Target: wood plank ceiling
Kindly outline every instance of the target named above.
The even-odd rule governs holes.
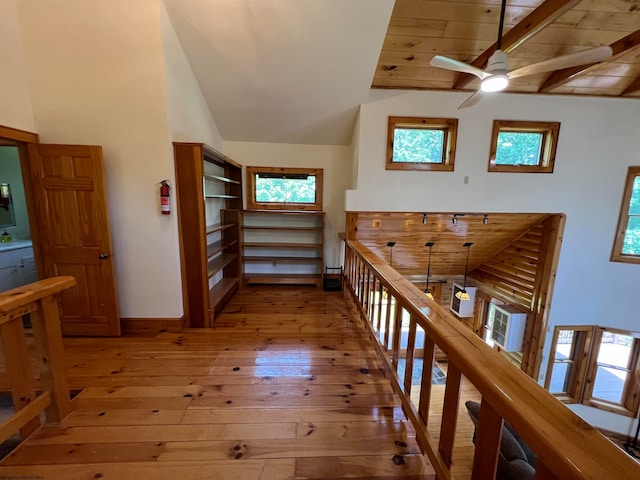
[[[392,260],[392,266],[405,277],[426,276],[429,252],[425,242],[436,242],[432,249],[431,275],[438,276],[464,275],[467,250],[462,245],[467,242],[474,242],[469,251],[469,271],[474,270],[545,219],[548,215],[536,213],[490,213],[485,224],[483,213],[469,213],[457,217],[457,223],[452,223],[453,213],[427,213],[427,223],[423,223],[423,213],[387,213],[359,212],[357,216],[356,235],[357,239],[386,261]],[[385,245],[392,241],[396,242],[393,251]]]
[[[513,79],[507,90],[513,92],[610,96],[640,97],[640,0],[507,0],[502,49],[508,54],[508,65],[511,70],[555,57],[602,45],[611,45],[614,55],[605,62]],[[395,5],[372,84],[374,88],[457,90],[477,90],[480,81],[473,76],[431,67],[429,63],[433,55],[443,55],[483,68],[495,49],[500,11],[500,0],[396,0]]]

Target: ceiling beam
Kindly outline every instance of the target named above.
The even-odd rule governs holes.
[[[554,71],[540,87],[539,92],[549,92],[567,83],[576,78],[584,75],[596,69],[601,65],[605,63],[611,62],[640,46],[640,29],[609,45],[613,51],[612,57],[603,62],[598,62]]]
[[[578,4],[582,0],[547,0],[502,36],[502,51],[508,53],[513,50],[538,33],[558,18]],[[485,68],[489,59],[496,49],[496,42],[470,63],[477,68]],[[461,73],[456,77],[453,89],[462,89],[477,77],[471,74]]]
[[[638,76],[629,84],[621,94],[620,96],[623,96],[630,95],[639,91],[640,91],[640,76]]]

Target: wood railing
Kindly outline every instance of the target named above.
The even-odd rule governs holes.
[[[0,425],[0,443],[19,431],[21,440],[25,439],[41,426],[40,415],[44,410],[47,423],[58,423],[71,412],[71,404],[64,363],[61,330],[57,300],[60,292],[75,285],[75,278],[68,276],[47,279],[4,292],[0,293],[0,333],[5,361],[7,379],[12,395],[15,414]],[[41,393],[36,396],[36,382],[35,373],[23,326],[23,317],[29,313],[31,323],[40,383],[39,388]]]
[[[613,479],[640,478],[640,465],[567,408],[522,371],[514,367],[445,309],[425,296],[421,291],[358,241],[346,240],[345,274],[347,285],[373,338],[395,390],[400,395],[405,413],[414,426],[418,442],[431,461],[439,479],[454,478],[451,467],[463,376],[478,390],[482,397],[471,478],[475,480],[493,479],[496,473],[503,423],[508,422],[537,455],[535,479]],[[447,376],[441,416],[439,441],[428,430],[432,385],[431,375],[437,345],[447,356]],[[417,358],[422,358],[422,378],[417,399],[411,397],[414,363]]]

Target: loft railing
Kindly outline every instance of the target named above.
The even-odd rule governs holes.
[[[454,478],[451,470],[463,375],[478,390],[482,397],[471,476],[472,480],[495,479],[504,420],[511,425],[537,455],[535,479],[590,479],[594,480],[640,478],[640,465],[567,408],[527,375],[513,366],[441,306],[429,299],[416,287],[358,241],[346,240],[345,275],[348,287],[377,346],[395,390],[402,399],[403,409],[414,426],[418,443],[429,457],[440,480]],[[436,346],[447,355],[447,374],[438,441],[427,429],[431,411],[432,375]],[[417,359],[421,359],[423,373],[418,395],[411,396],[413,371]]]
[[[60,292],[75,285],[75,278],[68,276],[50,278],[4,292],[0,293],[0,333],[5,360],[7,379],[11,390],[15,412],[11,417],[0,425],[0,443],[19,431],[21,440],[25,439],[41,426],[40,413],[45,412],[46,423],[58,423],[71,412],[71,405],[63,355],[63,348],[57,299]],[[23,326],[22,317],[29,313],[31,323],[40,383],[39,388],[41,393],[36,396],[36,378]]]

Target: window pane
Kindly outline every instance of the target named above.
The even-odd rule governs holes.
[[[593,397],[617,403],[621,403],[624,386],[628,373],[623,371],[612,368],[598,366],[593,391]]]
[[[255,201],[263,203],[307,203],[314,204],[316,196],[316,179],[315,175],[311,175],[304,179],[294,178],[261,178],[259,174],[256,174],[256,184]]]
[[[626,335],[621,335],[610,332],[604,331],[601,342],[598,355],[597,363],[617,366],[623,368],[627,368],[629,364],[629,360],[631,355],[631,350],[633,341],[633,337]]]
[[[549,385],[549,393],[564,393],[568,391],[567,387],[567,380],[573,366],[573,364],[569,363],[555,363],[553,366],[550,384]]]
[[[443,163],[444,130],[432,129],[418,129],[394,128],[393,151],[393,162],[424,163]]]
[[[499,132],[498,135],[496,155],[496,164],[501,165],[522,165],[535,166],[540,164],[541,150],[543,135],[542,133],[504,132]]]
[[[571,353],[572,346],[575,335],[573,330],[560,330],[556,346],[555,359],[558,360],[563,360],[568,359]]]
[[[628,255],[640,255],[640,215],[638,216],[633,216],[629,217],[622,248],[622,253]]]
[[[640,215],[640,176],[636,176],[634,180],[630,203],[629,208],[629,215]]]

